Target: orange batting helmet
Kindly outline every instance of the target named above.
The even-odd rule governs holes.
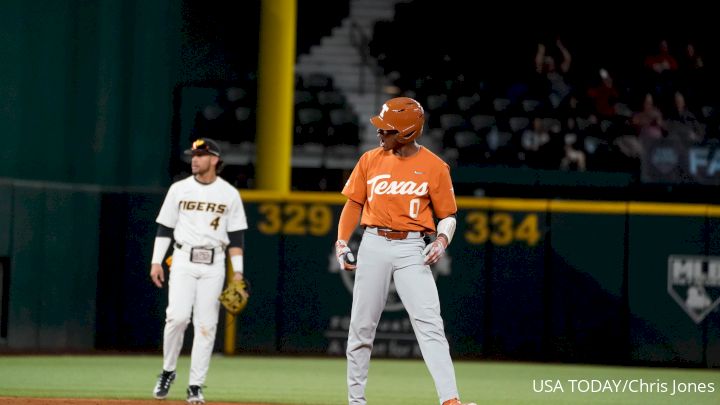
[[[402,144],[408,143],[419,137],[422,133],[424,122],[424,110],[420,103],[411,98],[405,97],[398,97],[389,100],[383,104],[380,114],[371,118],[370,121],[377,128],[385,130],[394,130],[399,131],[395,139]]]

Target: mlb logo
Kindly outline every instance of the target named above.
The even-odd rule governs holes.
[[[720,304],[720,257],[706,256],[673,255],[668,258],[668,283],[667,288],[670,295],[696,323],[699,323]]]

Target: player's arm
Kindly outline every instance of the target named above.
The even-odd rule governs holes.
[[[456,227],[456,220],[457,206],[454,194],[454,189],[450,175],[449,167],[445,164],[438,172],[438,176],[435,185],[431,190],[430,196],[435,216],[439,221],[436,227],[437,238],[424,249],[425,259],[425,264],[431,265],[437,262],[444,254],[445,250],[452,240]]]
[[[164,272],[161,264],[166,253],[171,243],[173,235],[173,229],[162,224],[158,224],[152,255],[150,277],[154,284],[159,288],[161,288],[164,281],[165,281]]]
[[[454,235],[456,227],[456,220],[455,213],[440,220],[437,225],[437,237],[433,242],[426,246],[424,251],[425,259],[425,264],[430,265],[435,264],[444,254]]]
[[[238,281],[243,280],[244,264],[244,230],[237,230],[239,231],[228,232],[228,236],[230,241],[228,252],[234,273],[233,280]]]
[[[348,242],[351,236],[358,224],[362,213],[362,205],[352,199],[348,199],[345,204],[341,213],[338,225],[338,238],[335,245],[337,258],[340,265],[343,270],[351,271],[356,268],[354,256],[347,256],[352,253],[348,246]]]

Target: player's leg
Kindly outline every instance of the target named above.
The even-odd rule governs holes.
[[[166,310],[166,321],[164,331],[163,354],[163,370],[172,371],[176,369],[177,360],[183,345],[185,331],[191,319],[192,307],[196,293],[196,277],[193,273],[193,266],[188,262],[187,253],[176,250],[173,256],[173,264],[170,271],[168,284],[169,288],[168,299],[168,306]]]
[[[365,232],[359,248],[353,291],[353,299],[346,354],[348,359],[347,368],[348,398],[350,405],[366,404],[365,391],[370,358],[377,325],[386,303],[390,282],[392,269],[389,243],[385,238]]]
[[[198,285],[193,314],[194,336],[191,357],[191,365],[189,379],[189,385],[202,386],[206,378],[215,341],[219,312],[220,303],[218,299],[223,287],[225,276],[224,256],[220,258],[216,256],[214,265],[203,265],[202,271],[197,284]]]
[[[430,267],[423,264],[423,258],[422,251],[425,245],[421,239],[407,239],[398,245],[397,249],[402,258],[396,262],[396,269],[393,275],[397,291],[408,313],[426,365],[435,383],[436,389],[441,403],[447,400],[458,397],[455,375],[440,310],[440,303],[437,288]]]

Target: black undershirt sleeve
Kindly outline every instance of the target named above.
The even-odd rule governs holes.
[[[157,230],[156,237],[166,237],[173,238],[173,234],[174,230],[175,229],[167,227],[161,224],[158,224],[158,228]]]
[[[228,232],[228,236],[230,241],[229,246],[230,247],[237,247],[245,249],[244,248],[244,233],[243,229],[238,231]]]

